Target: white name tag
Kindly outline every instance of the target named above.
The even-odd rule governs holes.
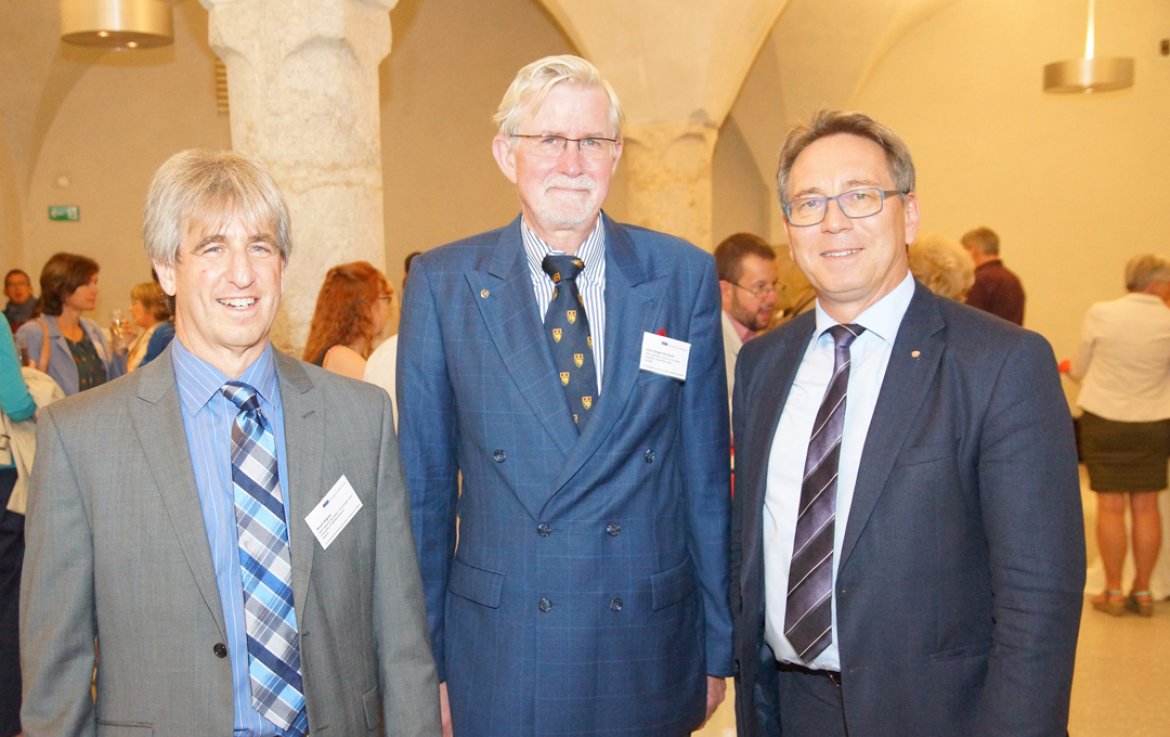
[[[363,506],[355,491],[343,474],[314,509],[306,516],[305,521],[323,549],[327,549]]]
[[[639,369],[685,381],[686,377],[691,344],[687,342],[644,331]]]

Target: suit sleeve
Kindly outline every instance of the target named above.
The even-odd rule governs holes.
[[[75,472],[50,408],[44,409],[38,422],[37,453],[31,477],[26,525],[26,550],[20,596],[20,629],[23,687],[22,732],[29,737],[78,737],[96,734],[95,713],[90,689],[94,663],[95,616],[92,527]]]
[[[393,428],[393,415],[388,396],[382,393],[382,447],[378,477],[376,550],[375,557],[374,625],[377,633],[379,678],[382,702],[384,735],[434,736],[440,733],[437,678],[426,634],[426,616],[418,573],[417,558],[410,529],[410,514],[406,484]]]
[[[397,375],[400,444],[410,495],[414,536],[419,559],[433,653],[440,680],[444,680],[444,608],[448,573],[455,546],[455,520],[458,485],[456,466],[457,433],[454,395],[448,376],[437,302],[443,295],[435,295],[427,265],[415,260],[405,292],[404,319],[399,336]]]
[[[729,570],[730,444],[725,362],[723,357],[719,294],[713,261],[708,260],[702,273],[691,319],[691,351],[686,382],[682,394],[682,452],[685,458],[683,479],[686,487],[690,553],[696,565],[704,604],[707,674],[720,677],[732,674],[732,627],[729,598]]]
[[[977,473],[981,506],[990,557],[994,623],[992,647],[974,735],[1064,736],[1084,586],[1085,552],[1078,472],[1072,426],[1050,346],[1037,334],[1025,333],[1006,355],[994,383],[981,436]]]

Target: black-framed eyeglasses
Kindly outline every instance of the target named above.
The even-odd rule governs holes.
[[[806,227],[820,224],[826,216],[829,201],[836,201],[843,214],[852,219],[874,216],[883,210],[885,196],[903,196],[908,193],[898,190],[883,190],[877,187],[864,187],[847,191],[834,196],[814,195],[796,197],[783,207],[784,214],[790,224],[797,227]]]
[[[775,294],[784,287],[776,282],[749,287],[733,282],[728,281],[728,283],[735,287],[748,292],[757,298],[761,298],[769,294]]]
[[[552,134],[518,134],[510,134],[510,137],[523,140],[527,150],[537,156],[548,158],[557,158],[564,152],[570,142],[576,143],[578,151],[583,157],[593,160],[602,160],[613,157],[618,141],[616,139],[597,137],[573,138]]]

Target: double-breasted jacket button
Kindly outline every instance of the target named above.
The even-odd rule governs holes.
[[[551,533],[551,526],[546,522],[542,522],[538,524],[536,529],[539,536],[544,537],[548,537]]]
[[[221,659],[226,657],[228,653],[227,648],[223,643],[214,643],[212,650],[216,657]]]
[[[616,597],[611,600],[609,606],[611,612],[615,612],[616,613],[621,611],[623,607],[623,603],[621,599]]]
[[[654,462],[655,458],[655,452],[651,449],[645,450],[644,456],[645,462],[649,464]]]
[[[606,526],[605,530],[606,534],[612,537],[618,536],[621,532],[621,527],[619,523],[615,522],[609,522]]]
[[[546,613],[550,611],[552,607],[552,602],[549,598],[545,597],[541,597],[538,604],[538,608],[542,613]]]
[[[507,456],[506,451],[502,449],[497,449],[493,451],[492,457],[494,461],[498,463],[502,463],[506,460]]]

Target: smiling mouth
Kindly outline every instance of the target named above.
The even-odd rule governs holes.
[[[840,258],[855,255],[861,252],[863,250],[858,248],[859,249],[847,249],[831,251],[822,253],[822,257],[831,258]]]
[[[254,305],[258,300],[255,298],[231,298],[229,299],[218,299],[217,302],[222,305],[235,309],[245,309]]]

